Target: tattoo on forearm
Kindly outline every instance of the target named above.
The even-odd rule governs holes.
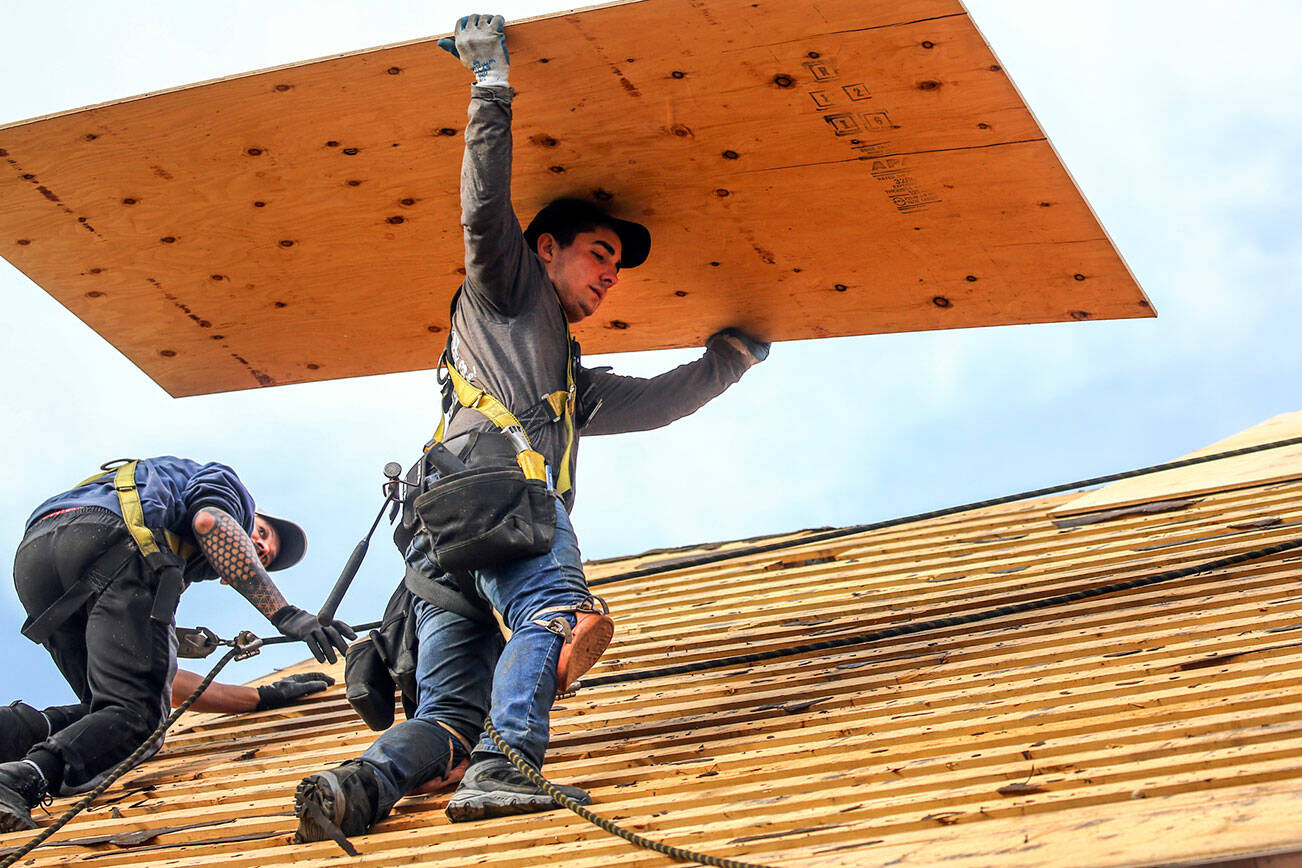
[[[247,599],[260,613],[269,618],[287,602],[260,562],[253,544],[248,535],[228,513],[214,508],[205,508],[201,510],[216,521],[208,532],[196,531],[198,542],[207,559],[219,575],[232,587]]]

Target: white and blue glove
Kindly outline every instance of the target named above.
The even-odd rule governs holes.
[[[505,20],[503,16],[482,14],[465,16],[457,21],[453,37],[440,38],[437,42],[438,46],[456,57],[474,73],[477,85],[488,87],[508,87],[509,60],[504,31]]]

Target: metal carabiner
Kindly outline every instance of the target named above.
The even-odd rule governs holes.
[[[250,631],[246,630],[240,632],[231,643],[236,648],[235,660],[242,660],[250,658],[258,654],[264,643],[263,639]]]

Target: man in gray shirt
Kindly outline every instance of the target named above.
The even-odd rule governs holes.
[[[474,72],[461,180],[466,276],[454,305],[448,362],[466,382],[501,401],[522,424],[532,448],[543,456],[556,496],[556,533],[550,552],[474,572],[474,590],[500,617],[506,635],[423,599],[415,601],[418,703],[410,719],[386,731],[360,758],[304,779],[297,792],[298,840],[321,840],[331,835],[330,823],[349,835],[362,833],[385,816],[403,794],[462,781],[446,812],[455,821],[551,809],[555,802],[516,770],[481,728],[486,715],[506,742],[537,767],[542,765],[549,737],[549,710],[556,694],[596,661],[610,637],[610,621],[593,605],[568,511],[573,505],[578,436],[655,429],[695,411],[739,379],[748,368],[766,356],[769,347],[731,328],[710,337],[703,358],[647,380],[580,366],[568,326],[594,313],[625,270],[641,264],[650,252],[650,233],[638,223],[616,219],[584,200],[560,199],[543,208],[523,232],[511,206],[512,114],[504,24],[501,16],[471,15],[458,21],[454,38],[439,43]],[[454,407],[444,441],[450,450],[471,461],[484,436],[499,429],[487,416],[467,406]],[[429,553],[429,534],[420,533],[406,554],[409,566],[435,577],[440,572]],[[576,786],[561,789],[585,804],[589,796]]]

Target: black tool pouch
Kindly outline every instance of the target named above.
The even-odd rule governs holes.
[[[346,654],[344,676],[346,685],[345,699],[372,731],[383,731],[393,724],[395,713],[395,699],[396,685],[372,638],[368,636],[351,644]]]
[[[542,481],[527,479],[518,467],[491,465],[471,468],[436,480],[427,491],[416,498],[415,509],[431,538],[435,558],[441,568],[450,572],[471,571],[545,553],[551,549],[555,530],[555,498]]]
[[[345,661],[345,698],[371,730],[382,731],[392,725],[395,714],[395,691],[400,692],[405,712],[409,718],[414,714],[417,697],[415,676],[417,649],[413,608],[414,596],[399,582],[386,606],[380,627],[349,646]]]

